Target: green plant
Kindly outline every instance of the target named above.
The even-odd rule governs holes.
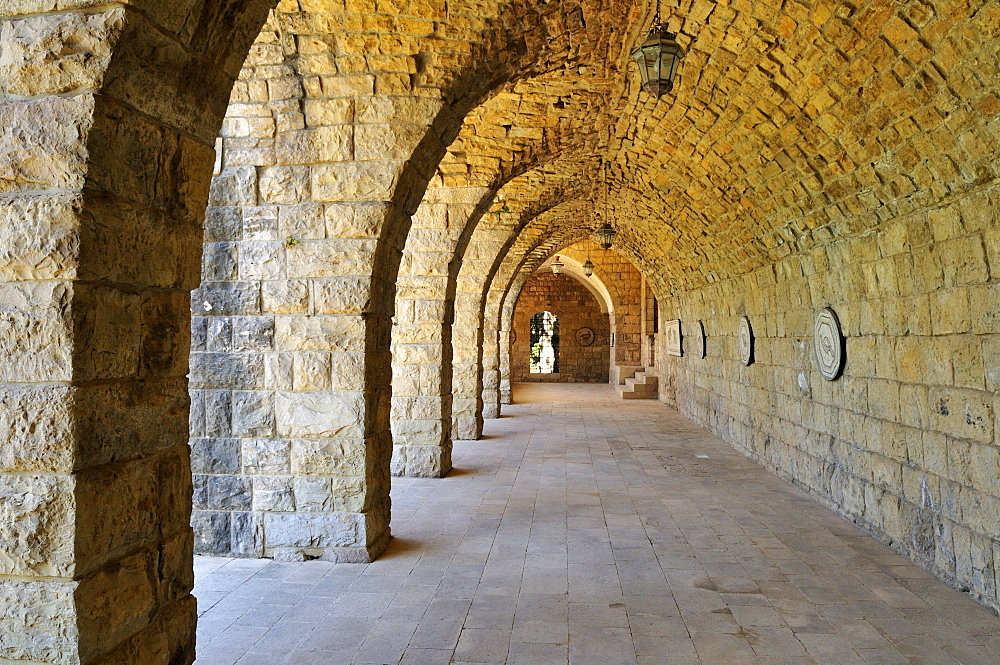
[[[288,236],[285,241],[285,246],[288,248],[293,248],[299,244],[300,240],[293,236]]]

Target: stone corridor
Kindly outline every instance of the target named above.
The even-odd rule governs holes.
[[[488,421],[483,440],[455,443],[454,471],[444,479],[393,478],[393,539],[385,556],[371,564],[291,563],[246,559],[196,558],[199,665],[336,665],[351,663],[430,665],[457,663],[640,665],[893,665],[1000,664],[1000,619],[965,595],[954,590],[657,401],[620,402],[609,385],[516,384],[514,405],[504,408],[504,418]]]

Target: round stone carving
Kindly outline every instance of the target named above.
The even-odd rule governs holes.
[[[821,375],[826,379],[832,381],[838,378],[843,370],[844,360],[844,344],[838,317],[832,309],[824,308],[817,313],[814,326],[814,348],[815,356]]]
[[[703,322],[699,320],[696,323],[694,327],[693,342],[694,349],[693,350],[694,356],[698,358],[706,358],[706,336]]]
[[[739,356],[742,363],[748,366],[753,363],[753,351],[754,339],[750,322],[748,317],[744,316],[740,320],[737,340]]]
[[[575,337],[578,345],[585,347],[591,346],[595,340],[595,333],[590,327],[582,327],[576,331]]]

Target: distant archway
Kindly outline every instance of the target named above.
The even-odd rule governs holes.
[[[530,322],[530,374],[554,374],[559,372],[559,345],[560,341],[558,317],[549,311],[543,311],[532,315]]]

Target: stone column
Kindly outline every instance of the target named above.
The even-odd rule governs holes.
[[[478,210],[491,195],[491,190],[480,187],[431,187],[415,214],[400,265],[396,301],[396,324],[393,331],[393,400],[392,409],[393,455],[393,474],[420,477],[442,477],[451,470],[452,425],[452,325],[454,317],[454,276],[457,272],[455,254],[470,221],[479,218]]]
[[[216,25],[218,7],[203,7],[200,18],[187,21],[191,3],[181,1],[139,13],[119,4],[0,20],[3,60],[0,76],[0,379],[0,662],[63,665],[110,663],[186,664],[193,661],[196,609],[192,589],[191,479],[187,441],[187,362],[189,346],[189,291],[197,285],[201,230],[213,160],[212,146],[236,72],[218,65],[241,61],[266,12],[265,3],[242,3],[243,15],[228,8],[226,40],[217,40],[207,25]],[[22,3],[12,2],[0,11],[17,11]],[[183,28],[185,43],[173,41]]]
[[[223,131],[221,169],[214,181],[205,239],[204,282],[196,295],[192,379],[196,551],[234,556],[369,561],[381,552],[389,540],[391,328],[398,263],[413,213],[444,150],[435,126],[456,129],[461,114],[441,115],[441,95],[423,97],[389,85],[398,75],[375,70],[341,72],[333,59],[315,58],[311,49],[324,48],[330,35],[305,35],[318,24],[298,13],[272,15],[277,28],[254,46],[234,93]],[[415,463],[414,469],[436,465],[433,476],[449,466],[439,430],[431,448],[436,458]],[[415,405],[422,416],[441,425],[440,395]],[[439,303],[419,315],[439,322],[446,316]],[[378,60],[378,67],[406,67],[406,58]],[[441,359],[431,355],[428,362],[439,368]],[[298,74],[308,64],[311,76]]]

